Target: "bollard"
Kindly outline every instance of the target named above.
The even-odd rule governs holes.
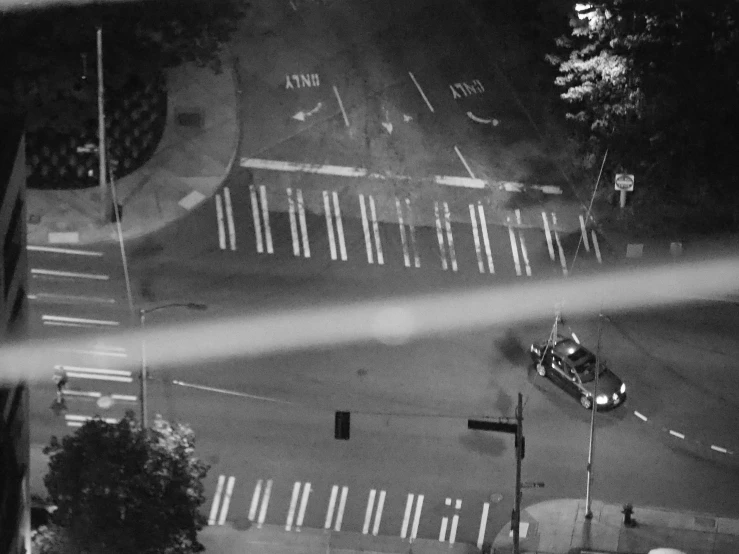
[[[633,514],[633,505],[629,503],[624,505],[622,512],[624,516],[623,521],[625,526],[630,527],[634,527],[637,525],[635,520],[632,518]]]

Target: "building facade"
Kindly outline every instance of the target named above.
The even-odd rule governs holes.
[[[0,144],[0,259],[0,344],[23,339],[27,332],[27,301],[26,297],[28,278],[26,246],[25,165],[24,120],[17,118],[0,118],[2,137]],[[30,554],[29,437],[29,399],[28,388],[25,382],[6,382],[0,367],[0,552],[12,554]]]

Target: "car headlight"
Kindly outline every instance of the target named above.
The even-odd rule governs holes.
[[[605,404],[608,402],[608,398],[607,395],[603,394],[599,394],[596,398],[596,403],[600,405]]]
[[[623,382],[619,390],[620,394],[624,394],[626,390],[625,382],[624,384]]]

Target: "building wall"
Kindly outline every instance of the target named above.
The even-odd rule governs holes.
[[[23,121],[18,119],[9,120],[0,118],[0,126],[3,130],[3,139],[0,143],[0,338],[0,346],[4,343],[23,339],[27,332],[27,302],[26,297],[28,278],[26,243],[25,172],[25,145],[23,137]],[[12,554],[30,554],[29,439],[29,401],[28,388],[24,382],[3,382],[0,367],[0,552]]]

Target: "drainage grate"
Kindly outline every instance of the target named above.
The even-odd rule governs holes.
[[[186,127],[199,128],[203,128],[204,124],[204,114],[203,110],[197,109],[189,109],[185,110],[177,110],[175,114],[175,118],[178,125]]]

